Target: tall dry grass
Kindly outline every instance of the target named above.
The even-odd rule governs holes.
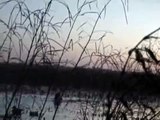
[[[6,111],[4,119],[8,116],[8,112],[11,106],[16,95],[20,90],[22,88],[23,82],[30,70],[33,65],[48,65],[49,67],[56,66],[57,72],[62,65],[72,65],[73,68],[71,72],[75,70],[79,66],[80,62],[87,61],[83,66],[87,68],[91,66],[95,69],[100,69],[107,68],[115,70],[122,71],[122,75],[121,79],[123,79],[123,75],[127,69],[136,70],[140,67],[143,69],[148,77],[151,77],[149,73],[158,73],[158,67],[159,61],[157,57],[154,53],[151,46],[140,46],[142,43],[152,39],[159,40],[159,37],[153,36],[159,29],[159,28],[146,36],[132,49],[129,51],[127,60],[124,54],[120,51],[114,50],[111,45],[104,45],[103,41],[106,37],[107,32],[103,31],[101,36],[94,41],[93,35],[95,34],[98,23],[102,18],[102,16],[106,17],[107,6],[112,2],[112,0],[108,0],[104,5],[98,8],[98,1],[96,0],[89,1],[85,0],[84,1],[78,0],[76,2],[77,7],[75,11],[72,11],[70,7],[66,2],[58,0],[50,0],[44,4],[46,4],[45,8],[39,8],[35,10],[30,10],[25,1],[15,0],[9,0],[0,2],[0,10],[5,9],[8,5],[12,4],[13,5],[10,12],[7,21],[3,20],[3,18],[0,18],[0,24],[6,29],[4,29],[0,47],[0,56],[4,63],[7,64],[14,62],[23,64],[22,70],[18,80],[15,82],[17,83],[13,91],[12,96],[9,102],[7,98],[7,90],[6,93],[6,101],[8,101],[6,104]],[[131,91],[127,90],[119,97],[112,92],[108,92],[104,99],[97,98],[104,103],[103,105],[104,114],[106,120],[115,119],[122,119],[124,120],[131,119],[127,117],[130,116],[134,119],[133,110],[135,106],[143,110],[143,116],[141,116],[141,119],[154,119],[160,113],[153,111],[152,107],[147,104],[141,103],[138,101],[133,102],[133,101],[130,102],[124,98],[126,94]],[[52,11],[52,6],[57,5],[57,4],[64,7],[66,10],[67,15],[64,19],[57,22],[54,21],[54,13],[50,11]],[[43,118],[44,109],[51,91],[54,80],[50,80],[46,95],[45,100],[40,111],[39,120]],[[70,53],[78,48],[82,50],[78,53],[78,57],[75,62],[65,57]],[[91,26],[90,31],[86,31],[85,29],[91,22],[83,19],[89,15],[94,15],[96,18]],[[128,0],[121,0],[122,6],[124,10],[124,14],[126,19],[126,23],[128,23],[127,16]],[[90,103],[86,101],[86,105],[82,110],[83,116],[82,114],[83,119],[87,119],[87,107]],[[95,47],[94,51],[90,51],[89,44],[95,41]],[[96,102],[91,106],[96,110],[97,106],[100,104]],[[54,120],[59,106],[58,106],[53,114],[53,120]],[[61,33],[67,26],[66,34],[65,36]],[[63,96],[68,87],[67,85],[62,91]],[[21,94],[19,97],[19,107],[21,100]],[[77,34],[76,39],[72,37]],[[87,6],[89,11],[85,11]],[[81,42],[85,40],[85,44],[81,44],[84,42]],[[148,108],[151,113],[148,113]],[[138,113],[135,114],[139,117]],[[96,10],[94,6],[97,6]],[[112,52],[108,52],[109,49]],[[132,56],[134,52],[135,56]],[[123,61],[126,59],[126,62]]]

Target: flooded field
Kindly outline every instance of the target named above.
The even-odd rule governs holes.
[[[37,111],[39,113],[41,109],[45,99],[45,96],[43,95],[38,95],[28,94],[26,95],[22,95],[21,104],[20,103],[20,108],[23,109],[22,116],[20,117],[24,120],[35,119],[35,120],[38,119],[38,116],[32,117],[30,115],[31,110],[32,112],[36,112]],[[70,120],[76,118],[79,113],[80,115],[80,102],[77,102],[79,101],[75,99],[69,100],[69,98],[63,98],[63,101],[59,107],[58,112],[57,110],[56,118],[54,119],[62,120],[62,119],[66,120]],[[44,119],[48,120],[52,119],[53,116],[55,111],[55,107],[53,101],[54,103],[54,95],[48,98],[45,108],[43,112],[43,118],[46,118]],[[5,107],[6,101],[3,94],[1,94],[0,97],[1,100],[0,105],[0,110],[1,116],[5,114]],[[13,106],[17,106],[18,99],[16,97],[12,105]],[[9,101],[10,97],[10,95],[8,98]],[[11,109],[10,112],[11,114]]]
[[[150,119],[156,120],[160,119],[160,112],[159,101],[153,98],[154,99],[146,100],[127,100],[124,98],[119,97],[119,98],[114,96],[110,94],[107,94],[102,97],[102,96],[97,94],[96,96],[92,94],[92,95],[88,96],[88,95],[82,97],[65,95],[63,98],[61,105],[59,106],[54,119],[57,120],[104,120],[106,119],[117,120],[121,119],[126,120],[141,120],[139,119],[152,120]],[[35,94],[22,94],[21,97],[19,108],[23,110],[20,119],[25,120],[38,120],[40,111],[41,110],[44,103],[46,97],[45,95]],[[47,100],[44,110],[43,110],[41,119],[44,120],[52,120],[55,113],[54,99],[55,95],[51,94]],[[5,113],[5,108],[7,104],[7,101],[10,101],[11,95],[11,94],[6,95],[5,93],[1,93],[0,96],[0,115],[2,120]],[[14,100],[11,106],[18,106],[19,98],[18,94],[14,99]],[[9,111],[10,115],[12,112],[12,107]],[[36,114],[32,114],[30,113],[38,113]]]

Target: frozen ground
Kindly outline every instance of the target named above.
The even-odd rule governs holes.
[[[114,111],[115,115],[116,116],[121,117],[118,115],[123,115],[125,113],[126,117],[130,120],[134,120],[138,118],[146,118],[150,119],[154,117],[155,120],[156,120],[160,119],[160,112],[159,101],[155,101],[150,103],[146,100],[143,104],[135,102],[127,102],[119,101],[119,99],[115,99],[111,100],[109,97],[109,101],[106,103],[106,99],[102,99],[100,100],[98,96],[92,97],[79,97],[81,98],[75,97],[66,97],[68,96],[64,97],[62,103],[59,108],[55,118],[55,120],[101,120],[105,119],[104,114],[109,107],[109,106],[108,104],[111,102],[112,107],[110,110],[112,111],[114,110],[113,108],[115,108],[116,112]],[[21,96],[21,101],[20,108],[24,109],[22,116],[21,115],[21,120],[38,120],[38,117],[32,117],[29,115],[30,111],[36,111],[40,112],[40,111],[45,100],[46,95],[34,94],[25,94]],[[48,99],[45,107],[43,112],[44,116],[43,115],[42,120],[52,120],[55,110],[54,103],[53,105],[54,95],[50,95]],[[5,101],[10,101],[11,96],[9,93],[6,98],[6,94],[2,93],[0,95],[0,116],[5,114],[5,106],[7,102]],[[21,95],[17,95],[14,100],[12,104],[12,106],[17,105],[18,103],[18,99]],[[132,110],[133,114],[130,114],[130,110]],[[104,107],[103,104],[108,106]],[[127,108],[125,104],[125,103],[127,103]],[[154,110],[156,112],[151,112]],[[2,118],[0,118],[0,120],[2,120]],[[122,113],[124,113],[123,114],[119,114]]]
[[[63,98],[63,101],[57,112],[55,120],[75,120],[82,119],[84,116],[86,112],[85,110],[89,110],[88,108],[86,109],[86,103],[83,101],[80,102],[78,98],[73,98],[71,99],[67,98]],[[30,117],[29,114],[30,111],[39,111],[40,113],[40,109],[41,109],[45,99],[45,95],[38,95],[29,94],[25,95],[22,95],[21,104],[20,103],[20,108],[24,109],[22,116],[21,115],[22,120],[36,120],[39,118],[37,117]],[[54,116],[55,108],[53,102],[54,98],[54,94],[53,96],[49,96],[46,106],[43,112],[44,114],[43,119],[45,116],[45,120],[52,120],[53,114]],[[5,112],[5,108],[6,100],[5,94],[0,94],[0,115],[4,115]],[[18,102],[18,96],[16,96],[13,102],[12,106],[16,105]],[[7,98],[9,102],[9,100],[11,96],[9,94]],[[84,105],[85,103],[85,107]],[[89,112],[88,113],[89,115]]]

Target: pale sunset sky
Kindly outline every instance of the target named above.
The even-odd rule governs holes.
[[[106,15],[104,19],[102,14],[102,19],[100,20],[99,21],[96,27],[96,30],[104,30],[109,32],[111,33],[108,33],[103,41],[106,45],[109,44],[113,45],[114,48],[117,49],[125,50],[127,48],[131,48],[135,46],[137,42],[141,40],[144,36],[156,29],[160,26],[160,0],[128,0],[128,11],[126,6],[127,13],[128,25],[126,22],[125,15],[123,7],[121,0],[111,0],[111,1],[107,7],[106,11]],[[66,8],[59,4],[53,0],[53,2],[51,8],[51,12],[53,12],[55,22],[56,21],[63,20],[67,15]],[[29,8],[29,9],[34,10],[38,8],[43,8],[45,7],[48,0],[25,0],[25,2]],[[9,5],[0,11],[0,15],[1,19],[6,20],[7,20],[10,10],[11,7],[12,9],[12,4],[9,4]],[[77,5],[77,0],[64,0],[62,1],[68,4],[73,15],[75,13]],[[98,2],[98,6],[97,11],[98,9],[99,13],[103,6],[107,1],[108,0],[97,0]],[[92,16],[87,16],[87,18],[83,20],[85,21],[86,20],[90,23],[96,19],[96,15],[90,15]],[[74,32],[73,33],[71,37],[71,38],[76,39]],[[65,32],[63,29],[62,32],[64,35],[61,39],[65,38]],[[78,25],[82,24],[81,21],[76,22]],[[6,28],[0,27],[0,31],[4,31],[2,30]],[[90,27],[86,27],[86,30],[91,28]],[[95,9],[95,7],[93,4],[93,9]],[[84,9],[87,11],[89,8]],[[3,37],[1,33],[1,38]]]

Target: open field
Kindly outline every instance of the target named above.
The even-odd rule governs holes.
[[[155,97],[150,98],[148,97],[143,97],[146,98],[142,100],[138,100],[132,101],[134,100],[128,101],[129,100],[124,101],[121,99],[117,97],[111,95],[109,99],[107,98],[108,94],[106,92],[103,97],[97,96],[95,94],[99,95],[99,93],[92,93],[82,91],[88,95],[93,95],[91,96],[75,96],[76,91],[74,94],[69,93],[70,97],[66,96],[66,93],[63,98],[62,102],[58,109],[58,110],[54,119],[57,120],[81,120],[85,119],[98,120],[103,120],[109,117],[117,119],[125,117],[129,120],[134,120],[138,118],[145,118],[157,120],[160,118],[160,107],[159,105],[160,101],[159,99],[155,99]],[[30,112],[37,111],[38,113],[39,114],[45,100],[45,95],[41,95],[38,93],[34,93],[36,94],[23,94],[21,97],[21,102],[19,106],[19,108],[23,109],[23,111],[21,117],[22,120],[39,120],[38,116],[34,116],[34,117],[30,115]],[[54,99],[54,94],[53,94],[49,96],[41,117],[46,120],[50,120],[52,119],[55,112],[55,107],[53,103]],[[1,116],[0,120],[2,119],[2,117],[5,113],[5,105],[7,104],[6,100],[6,96],[5,93],[1,93],[0,96],[0,116]],[[12,106],[17,106],[18,102],[17,101],[21,94],[17,94],[12,104]],[[9,94],[8,92],[7,99],[10,100],[11,96],[10,92]],[[9,111],[11,114],[11,109]],[[110,111],[109,113],[107,112]],[[120,116],[123,115],[125,116]]]

